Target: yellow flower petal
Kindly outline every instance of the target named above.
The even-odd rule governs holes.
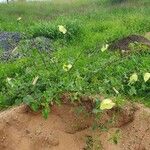
[[[100,106],[100,109],[103,110],[108,110],[113,108],[116,104],[110,99],[105,99],[101,102]]]
[[[103,47],[101,49],[102,52],[106,51],[108,49],[109,45],[107,44],[105,45],[103,45]]]
[[[149,74],[148,72],[144,74],[144,81],[147,82],[150,78],[150,72]]]
[[[8,77],[6,79],[7,82],[10,82],[12,79]]]
[[[138,75],[135,73],[134,73],[130,76],[129,83],[131,83],[132,84],[138,81]]]
[[[32,83],[32,85],[35,85],[37,82],[39,78],[39,76],[35,77]]]
[[[113,88],[114,92],[117,94],[119,94],[119,92],[114,86]]]
[[[64,64],[63,66],[63,70],[68,71],[72,68],[72,65],[70,64]]]
[[[17,21],[19,21],[23,18],[19,17],[18,16]]]
[[[14,85],[12,81],[12,78],[7,77],[6,80],[7,83],[12,87],[14,87]]]
[[[61,33],[66,34],[67,32],[67,30],[64,26],[60,25],[58,27],[60,32],[63,32]]]

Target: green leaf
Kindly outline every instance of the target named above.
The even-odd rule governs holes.
[[[50,109],[51,108],[47,107],[42,110],[42,114],[45,119],[47,119],[50,111]]]
[[[134,73],[130,76],[129,83],[132,84],[138,81],[138,75],[135,73]]]
[[[23,102],[28,105],[29,105],[34,102],[35,102],[32,96],[31,95],[27,95],[27,96],[23,98]]]
[[[30,105],[30,106],[33,111],[37,112],[39,110],[39,106],[38,103],[35,102]]]
[[[137,91],[135,87],[133,85],[129,91],[129,94],[132,96],[137,94]]]
[[[100,99],[96,99],[95,102],[95,108],[98,109],[101,103],[101,100]]]

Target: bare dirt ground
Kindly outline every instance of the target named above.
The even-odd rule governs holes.
[[[141,105],[136,106],[136,108],[132,106],[126,106],[120,110],[118,114],[117,121],[108,125],[109,119],[110,121],[115,111],[117,117],[116,110],[112,110],[105,113],[99,118],[95,119],[93,115],[88,113],[84,113],[80,111],[79,107],[68,104],[64,104],[61,106],[53,106],[52,111],[48,119],[46,120],[42,117],[40,113],[35,113],[31,112],[27,106],[23,105],[4,111],[0,113],[0,150],[102,150],[100,149],[108,150],[150,150],[150,109],[145,108]],[[107,123],[106,128],[104,125]]]

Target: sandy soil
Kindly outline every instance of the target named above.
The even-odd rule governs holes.
[[[119,113],[114,110],[109,111],[104,113],[101,117],[95,119],[93,115],[86,112],[79,111],[79,107],[67,104],[63,104],[62,106],[53,106],[51,114],[47,120],[43,119],[40,113],[35,113],[31,112],[27,106],[23,105],[4,111],[0,113],[0,150],[91,150],[102,150],[100,149],[109,150],[150,150],[150,110],[140,105],[139,104],[136,108],[132,106],[126,106],[119,111]],[[112,117],[115,112],[115,117],[117,118],[114,122],[108,123]]]

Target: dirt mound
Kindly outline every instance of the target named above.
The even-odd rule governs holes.
[[[150,150],[150,140],[149,142],[150,134],[150,110],[142,106],[134,107],[131,105],[126,106],[120,110],[115,109],[104,113],[103,115],[96,118],[92,114],[85,111],[77,106],[65,103],[61,106],[53,106],[51,114],[47,120],[43,119],[40,113],[35,113],[31,112],[27,106],[22,105],[0,113],[0,150],[60,150],[98,150],[102,149],[107,150]],[[114,113],[118,115],[116,120],[112,117]]]
[[[131,50],[131,44],[136,43],[137,43],[150,47],[150,40],[149,40],[142,36],[138,35],[132,35],[125,37],[121,39],[113,41],[110,45],[109,48],[111,50],[122,50],[127,51]]]

